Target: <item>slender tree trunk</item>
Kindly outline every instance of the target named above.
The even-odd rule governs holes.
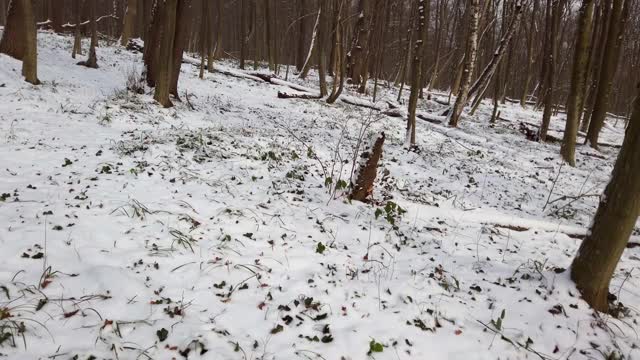
[[[366,43],[368,35],[367,22],[367,4],[369,0],[358,0],[358,16],[354,33],[354,38],[353,45],[350,52],[350,68],[349,66],[350,77],[353,85],[360,85],[362,79],[360,78],[364,64],[364,58],[366,54],[367,45]]]
[[[210,39],[209,24],[209,1],[202,1],[201,28],[200,40],[201,44],[201,60],[199,78],[202,79],[204,78],[205,63],[207,59],[207,55],[209,52]]]
[[[516,12],[514,16],[506,29],[497,49],[494,52],[491,60],[484,69],[469,91],[468,97],[471,98],[479,94],[481,90],[485,89],[489,84],[499,65],[501,60],[502,59],[509,44],[519,25],[523,8],[522,4],[519,0],[516,4]]]
[[[25,78],[26,81],[34,85],[40,84],[37,75],[37,34],[36,23],[33,11],[31,0],[12,0],[20,3],[22,19],[20,21],[23,26],[21,29],[23,34],[24,48],[24,55],[22,59],[22,74]],[[11,8],[9,8],[9,12],[11,12]]]
[[[247,41],[246,28],[246,0],[240,0],[240,19],[239,23],[240,29],[240,56],[239,63],[240,69],[245,70],[246,46]]]
[[[525,79],[522,92],[521,99],[520,103],[522,107],[526,106],[529,90],[532,78],[533,67],[535,58],[534,57],[534,41],[536,32],[536,25],[535,25],[537,13],[539,5],[539,0],[533,0],[533,9],[531,15],[531,19],[530,24],[528,29],[527,44],[527,59]]]
[[[296,67],[299,72],[302,71],[305,61],[305,50],[306,28],[306,0],[298,0],[296,3],[298,7],[297,19],[298,23],[298,33]]]
[[[271,0],[264,0],[265,18],[265,31],[266,39],[267,57],[269,65],[269,69],[272,71],[275,71],[275,54],[273,34],[271,14]]]
[[[418,98],[419,98],[422,81],[422,63],[424,54],[423,49],[424,43],[427,36],[428,28],[425,2],[430,0],[417,0],[417,5],[418,11],[416,20],[415,35],[416,39],[413,52],[412,67],[411,91],[409,99],[407,124],[405,144],[406,147],[414,146],[416,142],[416,114]]]
[[[542,122],[539,133],[540,141],[545,142],[550,123],[553,110],[554,86],[555,65],[557,52],[557,48],[556,44],[557,38],[557,19],[559,11],[559,0],[547,0],[546,23],[545,55],[544,58],[545,70],[543,94],[544,98],[544,108]]]
[[[124,20],[122,33],[121,38],[121,45],[126,46],[130,38],[132,38],[134,32],[136,19],[137,19],[138,0],[127,0],[127,6],[125,15]]]
[[[145,67],[144,71],[144,75],[146,82],[149,87],[155,87],[157,76],[160,56],[161,40],[161,33],[163,32],[164,4],[162,1],[155,1],[152,8],[151,21],[148,27],[147,32],[144,49],[143,59]]]
[[[570,91],[567,106],[567,117],[561,151],[561,155],[566,162],[571,166],[575,166],[575,147],[581,111],[583,107],[583,96],[586,83],[587,68],[589,56],[588,50],[591,32],[592,22],[595,0],[583,0],[579,11],[578,24]]]
[[[178,0],[165,0],[161,8],[161,13],[157,14],[158,18],[157,20],[161,22],[162,35],[161,38],[158,62],[154,97],[164,108],[174,106],[169,98],[171,85],[174,50],[174,43],[176,31],[176,20],[177,16]]]
[[[591,228],[581,245],[571,267],[571,276],[586,302],[590,304],[594,309],[605,313],[609,310],[608,298],[610,281],[640,213],[640,155],[640,96],[634,102],[631,120],[621,150],[619,154],[609,183],[606,188],[602,197]]]
[[[319,81],[320,85],[320,94],[322,98],[327,95],[326,65],[325,50],[326,15],[325,14],[328,8],[328,0],[319,2],[319,25],[317,43],[318,70]]]
[[[341,94],[343,90],[345,80],[346,64],[344,53],[344,41],[342,19],[342,13],[344,5],[344,0],[337,0],[335,5],[334,14],[334,24],[335,42],[333,45],[334,50],[332,51],[334,59],[333,63],[335,63],[333,89],[331,95],[326,99],[327,103],[332,104],[336,101]]]
[[[208,20],[208,27],[207,29],[208,35],[207,37],[208,41],[207,48],[208,46],[207,55],[207,70],[210,74],[214,72],[214,55],[215,49],[214,38],[213,33],[214,35],[214,8],[212,4],[208,2],[207,8],[208,10],[207,16]]]
[[[219,59],[223,57],[223,42],[222,35],[224,12],[223,0],[217,0],[218,20],[216,34],[216,44],[214,54],[214,58]]]
[[[596,23],[596,27],[600,23],[600,29],[598,33],[594,33],[594,37],[598,36],[598,42],[592,47],[591,62],[592,60],[591,75],[591,80],[586,99],[586,107],[581,124],[580,130],[586,133],[588,130],[598,88],[598,82],[607,41],[607,28],[608,30],[611,14],[611,0],[605,0],[600,3],[599,9],[601,9],[601,20]]]
[[[178,0],[177,9],[175,16],[175,34],[173,44],[173,54],[172,58],[173,66],[171,72],[171,81],[170,94],[180,101],[178,90],[178,82],[181,70],[182,60],[186,42],[189,34],[192,15],[190,13],[190,8],[191,0]]]
[[[452,127],[457,127],[461,115],[464,107],[467,103],[473,70],[475,66],[478,44],[478,30],[479,20],[480,0],[469,0],[470,21],[467,45],[460,84],[460,88],[454,105],[449,114],[448,124]]]
[[[89,23],[91,34],[91,38],[89,54],[87,60],[78,63],[78,65],[82,65],[87,67],[96,69],[98,68],[97,59],[96,48],[98,45],[97,31],[96,14],[96,1],[89,1]]]
[[[605,51],[598,83],[598,90],[595,99],[594,106],[586,139],[587,144],[596,149],[598,148],[598,141],[600,132],[604,124],[608,108],[612,85],[618,65],[625,28],[625,24],[629,13],[629,1],[625,0],[613,0],[611,16],[607,33],[607,46],[604,51]]]
[[[311,41],[305,62],[301,72],[299,76],[302,80],[306,78],[311,67],[311,63],[316,46],[317,48],[318,37],[318,33],[320,25],[322,14],[322,8],[319,8],[318,11],[312,35]]]
[[[81,18],[81,0],[73,0],[73,8],[75,25],[74,32],[74,44],[72,52],[72,58],[76,59],[76,55],[82,55],[81,32],[80,28]]]

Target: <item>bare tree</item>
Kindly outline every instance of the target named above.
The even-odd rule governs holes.
[[[587,78],[586,79],[589,55],[588,51],[591,34],[592,20],[594,9],[595,0],[583,0],[579,13],[578,32],[576,39],[574,59],[571,83],[571,87],[567,104],[567,117],[561,150],[561,154],[564,160],[572,166],[575,166],[575,147],[580,117],[584,102],[583,94],[585,90]]]
[[[22,61],[22,74],[27,82],[37,86],[40,82],[37,76],[37,34],[36,25],[31,0],[11,0],[8,5],[6,25],[0,43],[0,52]]]
[[[597,311],[607,312],[609,308],[608,298],[610,281],[640,213],[640,166],[640,128],[640,96],[634,102],[632,115],[622,148],[619,154],[609,183],[602,196],[590,230],[581,245],[571,267],[571,275],[583,297]]]
[[[475,66],[478,46],[478,32],[480,5],[479,0],[470,0],[468,5],[470,14],[470,22],[467,43],[467,48],[465,52],[464,65],[462,69],[461,85],[455,103],[448,116],[448,122],[450,127],[457,127],[461,115],[464,107],[467,103],[473,70]]]

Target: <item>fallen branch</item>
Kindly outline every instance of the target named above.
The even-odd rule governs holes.
[[[278,91],[277,97],[281,99],[291,99],[295,98],[302,99],[319,99],[323,98],[319,95],[305,94],[295,94]]]

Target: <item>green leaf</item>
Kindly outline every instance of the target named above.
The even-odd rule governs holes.
[[[284,329],[282,325],[279,324],[269,332],[272,334],[276,334],[282,332]]]
[[[316,253],[323,254],[323,252],[327,249],[325,248],[327,247],[320,242],[317,245],[316,249]]]
[[[375,213],[375,217],[377,220],[379,216],[383,214],[383,212],[379,207],[378,209],[376,209]]]
[[[370,353],[379,352],[383,352],[384,348],[384,347],[382,344],[378,343],[374,340],[371,340],[370,345],[369,351]]]

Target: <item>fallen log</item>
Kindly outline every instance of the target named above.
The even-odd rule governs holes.
[[[277,96],[278,98],[283,99],[291,99],[295,98],[302,99],[320,99],[323,97],[318,94],[319,95],[307,94],[295,94],[278,91]]]
[[[497,228],[501,228],[510,230],[518,232],[523,232],[532,230],[532,228],[523,226],[504,224],[483,224],[486,225],[492,225]],[[586,238],[586,234],[570,233],[558,231],[566,235],[571,238],[579,240],[583,240]],[[629,241],[626,246],[628,248],[633,248],[640,247],[640,242],[635,242]]]

